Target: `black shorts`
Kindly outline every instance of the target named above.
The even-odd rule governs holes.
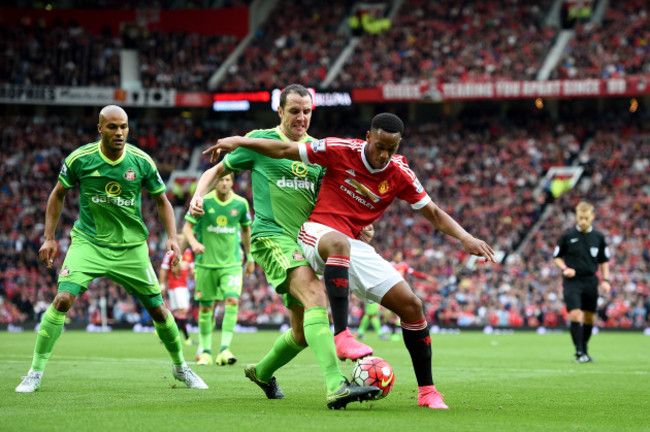
[[[573,278],[564,278],[563,283],[563,290],[564,300],[568,311],[576,309],[591,312],[596,312],[597,308],[598,290],[598,278],[594,275],[589,276],[576,276]]]

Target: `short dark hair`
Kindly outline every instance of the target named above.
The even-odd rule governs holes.
[[[279,106],[283,108],[285,107],[287,98],[290,93],[296,93],[303,97],[308,96],[313,100],[312,94],[308,89],[303,86],[299,84],[290,84],[283,89],[280,96]]]
[[[381,113],[374,116],[371,122],[371,129],[381,129],[387,132],[392,133],[400,133],[402,136],[404,132],[404,125],[402,121],[399,117],[394,114],[384,112],[386,113]]]

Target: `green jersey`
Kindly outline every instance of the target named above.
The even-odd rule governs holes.
[[[243,147],[239,147],[231,153],[227,154],[223,161],[226,168],[231,171],[250,170],[253,193],[253,207],[255,211],[255,219],[252,226],[252,239],[260,236],[283,235],[296,239],[301,226],[309,217],[316,201],[318,190],[324,169],[317,165],[311,165],[307,166],[300,162],[284,159],[275,159],[267,157]],[[247,137],[272,139],[290,141],[277,127],[273,129],[255,130],[246,135]],[[307,135],[301,142],[309,142],[317,140]]]
[[[203,207],[205,214],[196,219],[188,212],[184,218],[194,225],[194,233],[198,241],[205,246],[205,252],[196,257],[195,262],[196,267],[211,268],[222,268],[242,265],[242,260],[240,244],[241,240],[240,227],[252,225],[248,201],[242,197],[233,193],[227,201],[223,202],[218,199],[216,192],[212,191],[204,197]]]
[[[83,146],[72,152],[65,160],[58,177],[65,188],[70,189],[76,186],[80,187],[79,206],[79,216],[72,229],[73,234],[79,234],[97,245],[115,248],[124,248],[133,247],[146,242],[149,233],[141,215],[141,199],[143,186],[152,196],[165,192],[166,188],[151,157],[136,147],[127,143],[123,155],[116,161],[109,160],[101,151],[101,141]]]

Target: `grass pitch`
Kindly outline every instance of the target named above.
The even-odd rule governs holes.
[[[311,351],[307,350],[275,374],[287,397],[283,400],[267,400],[260,389],[244,377],[243,366],[261,359],[280,333],[275,331],[235,334],[231,349],[239,361],[233,366],[195,366],[194,360],[195,347],[185,346],[184,351],[189,364],[210,386],[210,390],[191,390],[172,378],[170,361],[155,335],[121,331],[101,334],[67,330],[59,339],[43,377],[41,389],[34,394],[18,394],[13,391],[29,368],[35,339],[32,330],[21,333],[0,333],[0,360],[3,365],[0,377],[0,431],[193,431],[389,431],[650,431],[650,337],[637,333],[602,332],[592,337],[590,351],[597,364],[577,364],[572,362],[573,353],[568,332],[542,335],[526,332],[487,335],[477,332],[433,335],[434,379],[451,410],[433,410],[417,406],[416,383],[408,354],[402,341],[381,341],[371,332],[365,341],[393,366],[397,382],[388,397],[380,401],[348,404],[348,410],[332,411],[326,408],[324,381]],[[351,374],[353,363],[341,363],[344,373]],[[217,347],[220,335],[216,332],[214,342]]]

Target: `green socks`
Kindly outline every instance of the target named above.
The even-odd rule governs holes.
[[[63,329],[66,313],[57,311],[51,304],[43,315],[39,328],[36,341],[31,369],[38,371],[43,371],[52,352],[53,348]]]
[[[295,340],[292,334],[292,330],[290,329],[285,332],[277,339],[272,348],[260,362],[256,364],[256,372],[259,379],[264,382],[269,382],[275,371],[288,363],[299,353],[307,347],[298,344]]]
[[[364,314],[361,319],[357,332],[358,335],[363,335],[367,329],[370,322],[370,320],[369,316]]]
[[[382,334],[381,323],[380,319],[378,316],[374,316],[370,319],[371,325],[372,323],[373,328],[377,334],[381,336],[383,333]]]
[[[171,312],[168,311],[166,320],[164,323],[160,323],[154,320],[153,322],[157,333],[159,337],[162,341],[172,360],[173,365],[179,366],[183,364],[184,360],[182,350],[182,345],[178,328]]]
[[[211,352],[212,344],[212,332],[214,325],[213,320],[212,322],[213,311],[211,310],[206,312],[199,312],[198,320],[199,328],[199,347],[205,352]]]
[[[339,388],[340,384],[344,377],[340,369],[336,352],[333,335],[330,329],[326,307],[314,307],[305,311],[304,316],[304,332],[306,341],[311,348],[324,375],[328,392],[334,392]]]
[[[226,305],[224,315],[222,322],[222,326],[221,343],[220,352],[226,349],[229,347],[232,340],[235,326],[237,322],[238,305]]]

